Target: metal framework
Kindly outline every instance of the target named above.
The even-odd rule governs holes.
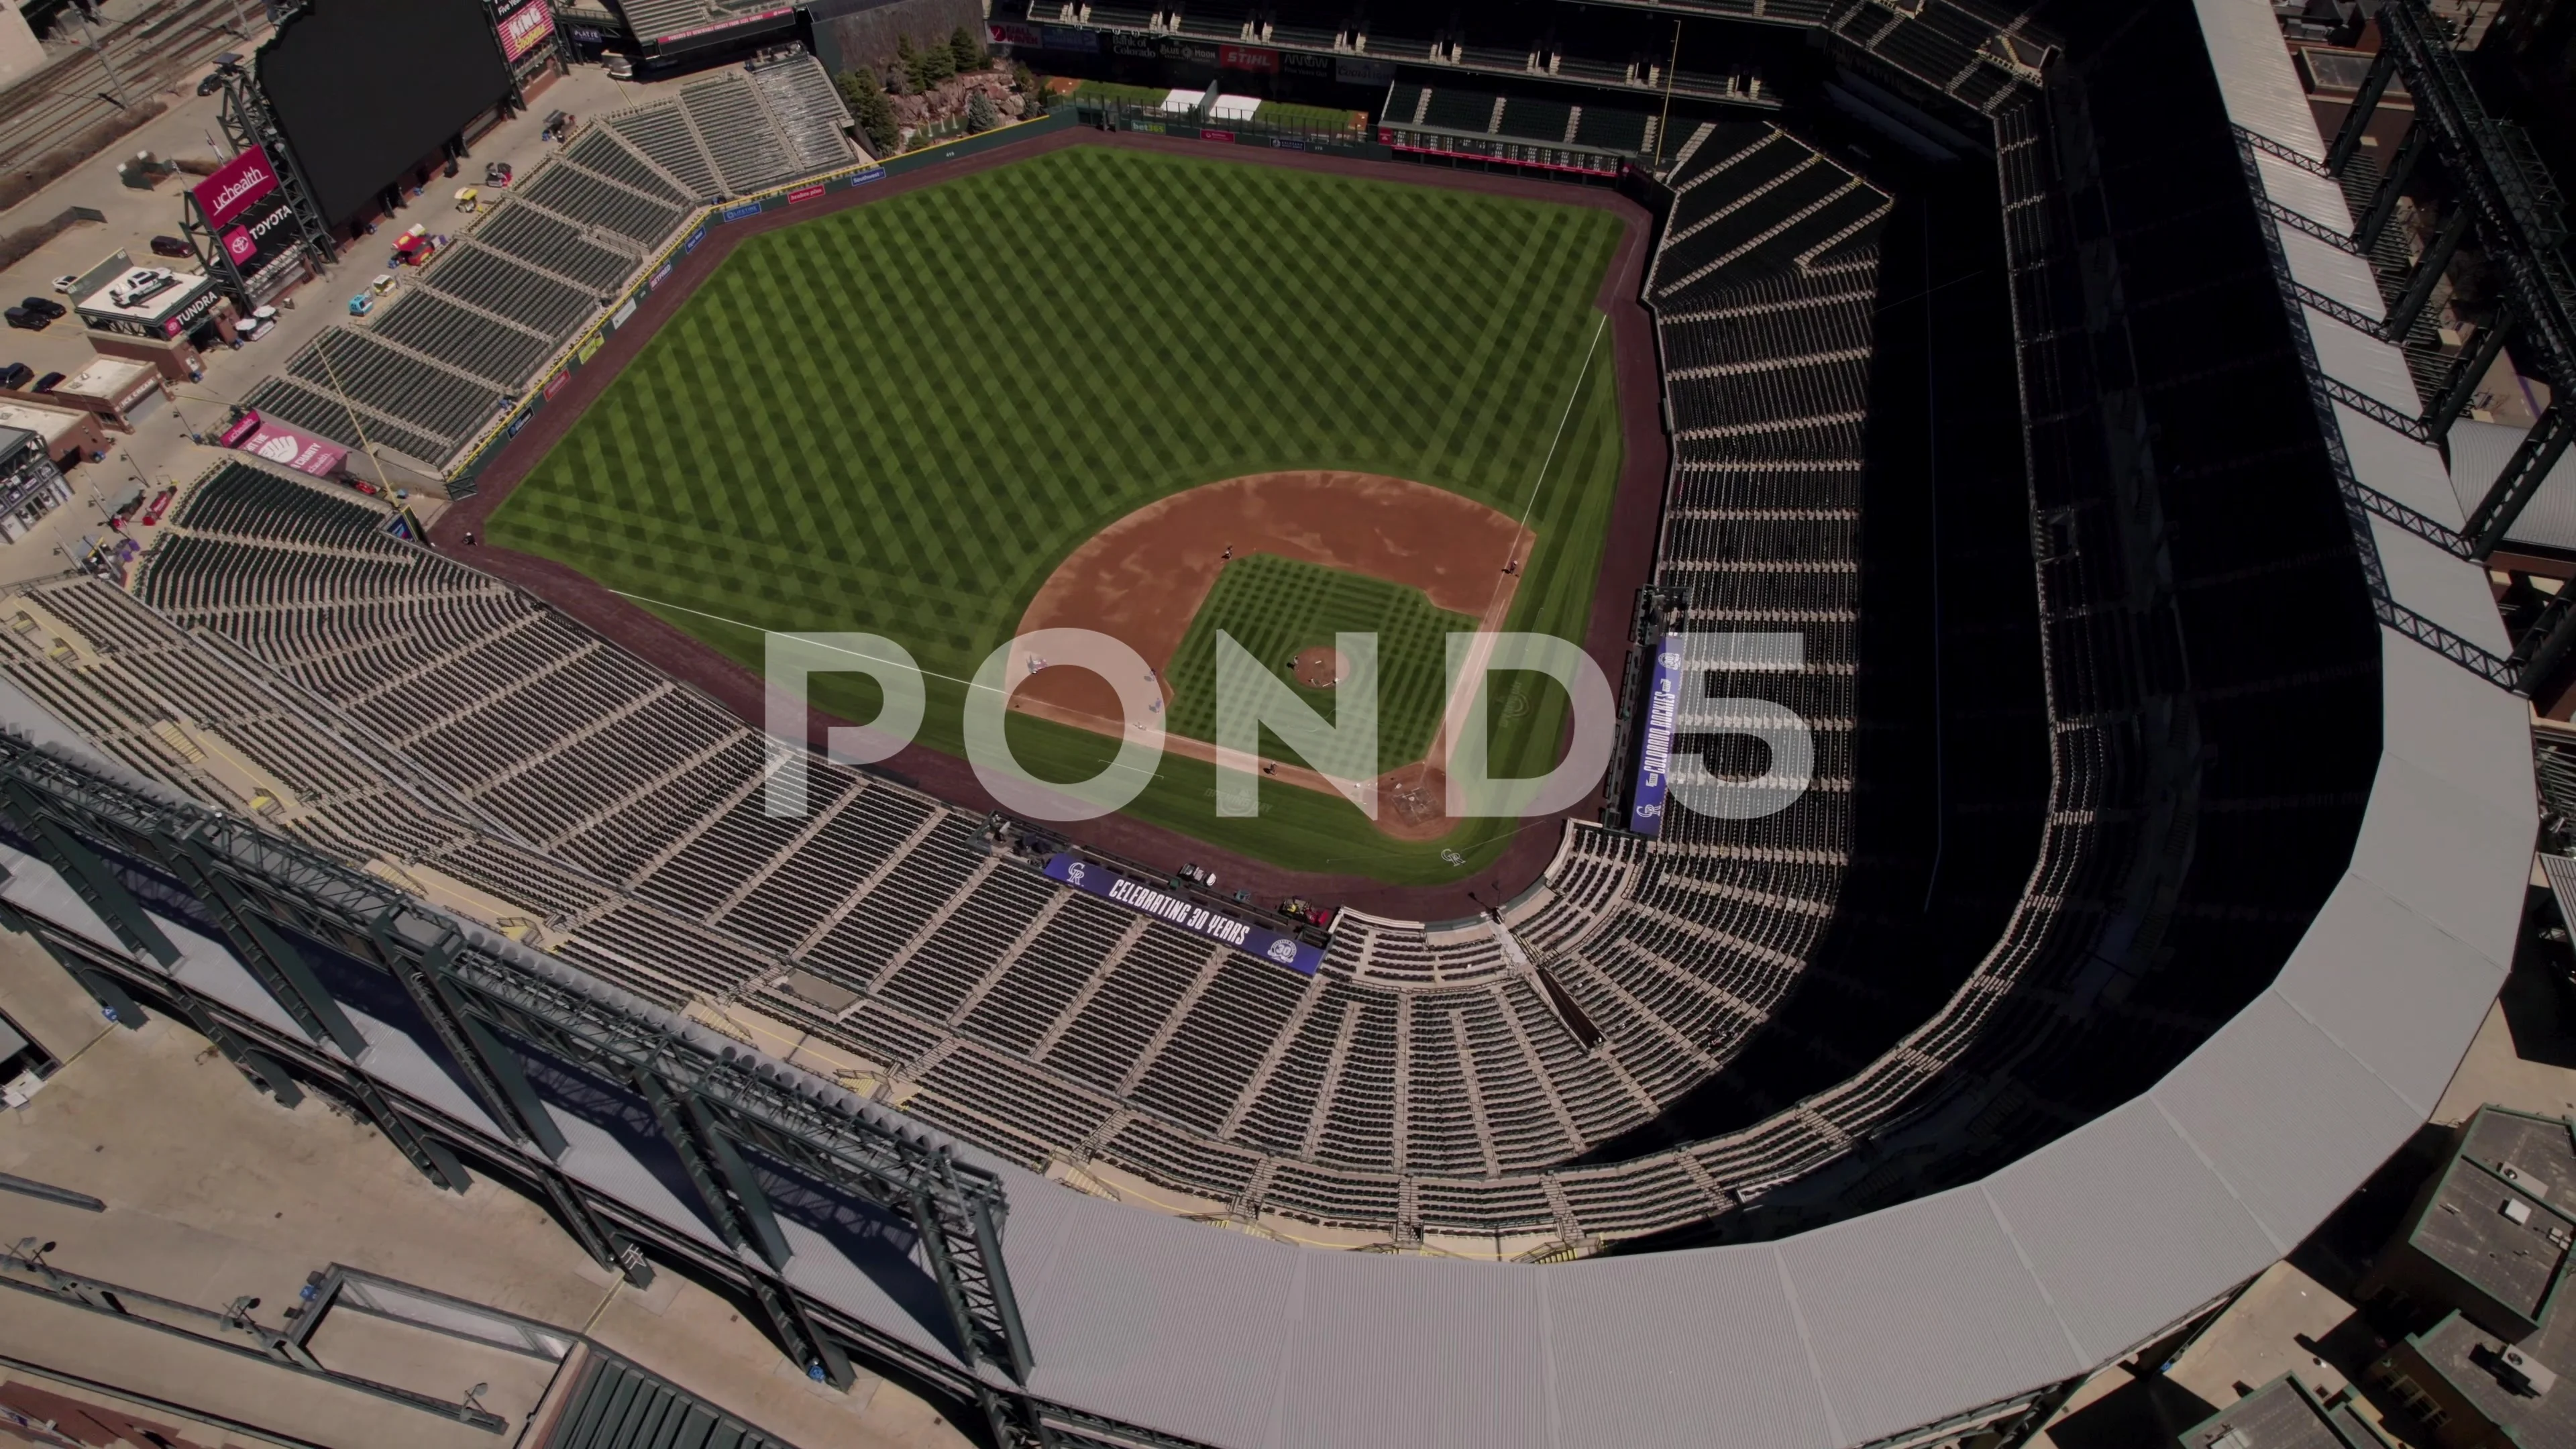
[[[2277,225],[2256,225],[2288,317],[2292,340],[2317,418],[2319,435],[2343,500],[2357,558],[2363,569],[2372,608],[2380,622],[2501,688],[2518,688],[2527,672],[2518,661],[2500,657],[2395,600],[2368,520],[2381,517],[2464,558],[2470,554],[2462,535],[2360,482],[2344,443],[2335,407],[2346,406],[2393,427],[2385,407],[2326,376],[2317,356],[2306,315],[2321,296],[2293,279]],[[2267,200],[2257,157],[2280,150],[2242,127],[2233,127],[2249,195],[2259,201],[2264,216],[2276,224],[2298,214]],[[2419,441],[2431,441],[2418,430],[2407,434]],[[2302,232],[2317,225],[2301,216]]]
[[[236,154],[257,145],[265,148],[277,173],[277,185],[285,192],[297,223],[299,242],[317,266],[337,260],[340,248],[307,183],[252,70],[237,59],[219,60],[215,72],[200,85],[217,87],[222,95],[218,115],[219,126]],[[198,227],[190,239],[223,263],[216,274],[231,277],[246,285],[209,231]],[[237,300],[251,306],[245,289]]]
[[[2566,394],[2576,382],[2576,284],[2559,249],[2568,235],[2558,186],[2520,129],[2489,114],[2449,46],[2446,23],[2431,15],[2420,0],[2388,0],[2377,17],[2384,43],[2327,155],[2326,170],[2339,180],[2347,174],[2378,105],[2394,81],[2402,78],[2415,107],[2414,120],[2355,235],[2364,251],[2393,212],[2398,194],[2424,159],[2439,163],[2457,198],[2452,214],[2419,262],[2388,318],[2392,336],[2412,324],[2457,250],[2474,231],[2503,282],[2505,313],[2475,353],[2462,359],[2421,421],[2423,437],[2438,443],[2510,332],[2552,385],[2552,400],[2461,529],[2469,558],[2490,557],[2576,435],[2576,412]],[[2553,636],[2541,652],[2562,656],[2572,639]],[[2517,684],[2527,690],[2542,682],[2528,666],[2519,669]],[[2576,630],[2574,615],[2557,632]]]
[[[1024,1389],[1035,1360],[1002,1253],[1008,1206],[1003,1182],[927,1129],[808,1075],[731,1044],[621,991],[444,916],[367,875],[229,815],[156,797],[0,732],[0,828],[59,875],[125,948],[124,953],[0,900],[0,926],[31,934],[121,1025],[139,1026],[148,1000],[187,1019],[257,1086],[291,1105],[309,1085],[362,1111],[434,1186],[461,1191],[471,1182],[467,1159],[544,1199],[593,1259],[642,1283],[653,1273],[642,1248],[717,1275],[758,1304],[775,1338],[811,1377],[845,1387],[853,1381],[851,1346],[951,1392],[980,1411],[997,1445],[1175,1443],[1031,1398]],[[947,1338],[964,1372],[808,1296],[785,1276],[794,1253],[763,1181],[805,1181],[909,1223],[947,1311]],[[531,1072],[588,1077],[648,1111],[730,1253],[721,1253],[578,1183],[557,1166],[568,1144]],[[424,1018],[509,1146],[374,1077],[367,1068],[368,1043],[326,985],[314,948],[392,977]],[[218,936],[304,1039],[279,1032],[195,991],[177,975],[186,954],[154,915]]]

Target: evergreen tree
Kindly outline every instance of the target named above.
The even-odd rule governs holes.
[[[836,82],[872,152],[880,156],[890,154],[899,141],[899,122],[884,88],[872,70],[863,68],[838,75]]]
[[[906,64],[913,89],[926,93],[955,74],[954,56],[946,45],[933,45],[917,49],[911,48],[907,38],[905,45],[909,53]]]
[[[986,50],[984,44],[965,25],[959,25],[953,32],[947,44],[956,73],[965,74],[982,69],[986,63]]]
[[[920,64],[920,55],[909,36],[899,36],[897,54],[897,71],[910,90],[917,91],[921,88],[918,79]]]
[[[998,112],[988,93],[979,89],[971,95],[965,114],[965,124],[969,133],[980,133],[991,129],[999,123]]]
[[[1023,99],[1023,119],[1032,118],[1044,114],[1047,108],[1047,100],[1042,82],[1026,63],[1015,63],[1013,70],[1013,82]]]

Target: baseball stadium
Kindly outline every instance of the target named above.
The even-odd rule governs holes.
[[[2449,385],[2400,345],[2413,279],[2365,242],[2380,174],[2312,116],[2271,8],[2250,0],[1737,0],[1431,7],[992,2],[985,37],[1052,79],[994,129],[879,157],[805,49],[662,82],[582,127],[372,316],[335,320],[252,392],[249,409],[346,454],[336,480],[239,453],[181,489],[160,538],[120,576],[77,572],[0,593],[0,901],[117,1020],[185,1019],[267,1094],[347,1101],[440,1190],[490,1178],[526,1194],[604,1270],[714,1284],[816,1382],[898,1375],[996,1445],[1997,1445],[2019,1443],[2091,1372],[2171,1333],[2286,1254],[2426,1121],[2512,960],[2535,836],[2526,648],[2507,641],[2480,561],[2531,487],[2456,494],[2442,447]],[[1583,689],[1454,646],[1482,630],[1566,640],[1616,715],[1576,804],[1517,816],[1452,815],[1464,736],[1494,778],[1534,779],[1581,755]],[[908,744],[857,764],[831,741],[894,711],[869,670],[822,667],[778,734],[773,636],[890,642],[919,667],[927,704]],[[1376,735],[1221,751],[1219,653],[1233,646],[1320,719],[1373,697]],[[1061,789],[1160,754],[1115,814],[1053,819],[1010,808],[966,748],[977,691],[999,691],[1014,768]],[[1142,663],[1149,728],[1109,665],[1014,641],[1096,630]],[[2397,50],[2430,147],[2444,72]],[[291,154],[299,108],[282,65],[265,101]],[[1257,814],[1219,814],[1220,785],[1257,767]],[[805,808],[770,808],[791,759]]]

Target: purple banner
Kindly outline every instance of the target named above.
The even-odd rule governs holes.
[[[1093,861],[1060,852],[1050,857],[1043,870],[1048,877],[1204,938],[1227,945],[1247,955],[1312,976],[1320,967],[1323,951],[1294,937],[1267,930],[1165,891]]]
[[[1682,654],[1679,637],[1667,633],[1659,643],[1629,813],[1629,830],[1650,837],[1660,836],[1664,822],[1675,717],[1680,698]]]

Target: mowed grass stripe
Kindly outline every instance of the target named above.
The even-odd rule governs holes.
[[[1289,468],[1341,468],[1413,477],[1518,516],[1581,367],[1618,224],[1592,209],[1187,158],[1078,146],[750,239],[698,290],[491,522],[493,540],[551,555],[619,589],[767,628],[883,632],[939,674],[965,676],[1011,632],[1034,589],[1080,541],[1159,496],[1224,477]],[[1207,771],[1168,763],[1162,781],[1130,811],[1275,860],[1405,879],[1447,878],[1441,845],[1481,860],[1511,827],[1477,827],[1437,846],[1393,846],[1341,803],[1266,798],[1263,821],[1210,823]],[[1580,637],[1618,465],[1613,389],[1605,365],[1584,389],[1533,523],[1542,540],[1524,578],[1515,623]],[[1035,769],[1079,773],[1099,741],[1015,726]],[[758,662],[757,634],[675,614],[673,620],[746,663]],[[935,683],[924,743],[955,749],[958,690]],[[824,704],[863,716],[873,691],[835,681],[818,690]]]

